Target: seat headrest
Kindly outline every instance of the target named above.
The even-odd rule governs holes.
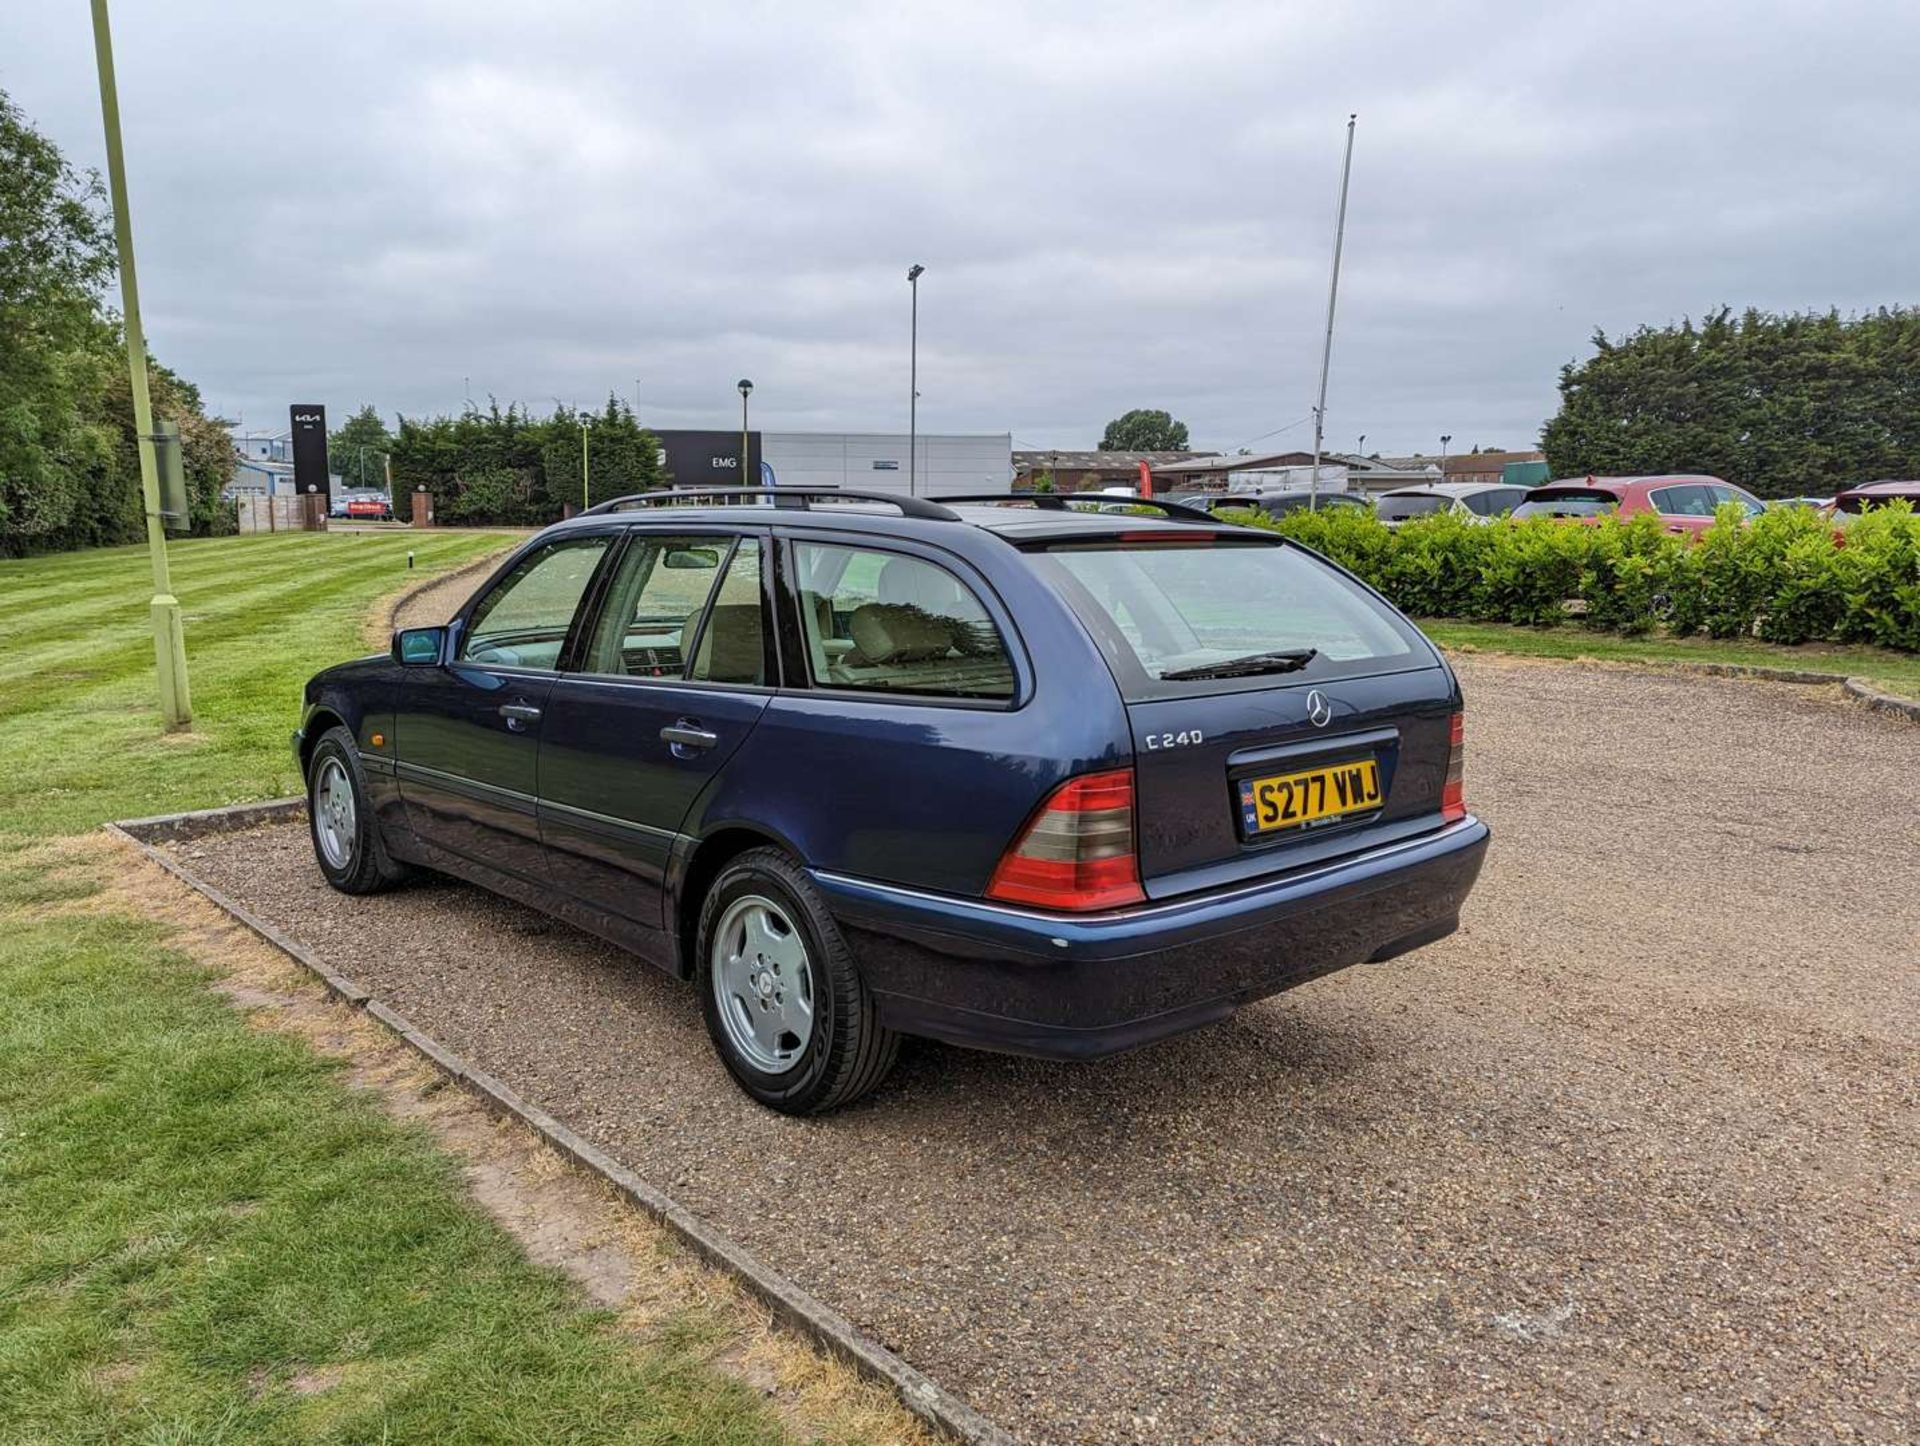
[[[881,602],[861,605],[849,618],[848,630],[860,656],[847,661],[877,665],[921,661],[945,656],[954,645],[954,627],[947,619],[933,616],[919,606]]]

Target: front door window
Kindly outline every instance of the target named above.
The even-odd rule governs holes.
[[[525,556],[474,608],[459,646],[459,659],[481,665],[556,670],[570,628],[589,585],[612,540],[607,534],[558,540]]]

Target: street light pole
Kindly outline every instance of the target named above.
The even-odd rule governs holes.
[[[747,476],[750,466],[749,428],[748,419],[748,398],[753,389],[752,380],[743,378],[737,382],[737,389],[740,393],[742,405],[741,440],[741,486],[753,486],[757,484],[757,479],[749,480]]]
[[[1337,292],[1345,223],[1355,127],[1358,115],[1350,114],[1337,218],[1322,365],[1317,404],[1314,410],[1313,472],[1310,481],[1310,510],[1317,510],[1318,476],[1320,468],[1325,407]]]
[[[1451,441],[1451,434],[1442,434],[1440,438],[1441,445],[1440,468],[1440,479],[1443,483],[1446,479],[1445,469],[1448,456],[1448,448]]]
[[[910,375],[909,496],[917,495],[917,281],[927,268],[915,262],[906,274],[910,284],[911,303],[910,352]]]
[[[142,494],[154,592],[149,606],[154,642],[161,713],[169,726],[184,726],[191,722],[191,703],[180,606],[172,592],[164,532],[145,344],[140,311],[107,1],[92,0],[92,17],[122,294],[123,316],[141,476]]]
[[[588,446],[591,417],[582,411],[581,418],[583,494],[582,507],[583,512],[590,507],[590,467]]]

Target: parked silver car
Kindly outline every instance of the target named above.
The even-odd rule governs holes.
[[[1440,482],[1409,487],[1382,494],[1376,501],[1376,512],[1382,522],[1392,528],[1415,518],[1453,512],[1477,522],[1488,522],[1510,512],[1525,499],[1528,488],[1497,483],[1448,483]]]

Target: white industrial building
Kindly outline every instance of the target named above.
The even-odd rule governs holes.
[[[1005,493],[1011,490],[1013,477],[1011,434],[920,434],[915,440],[914,466],[909,467],[908,434],[876,434],[767,431],[758,435],[763,478],[770,471],[772,486],[840,488],[844,490],[907,494],[911,476],[915,495],[934,497],[974,493]]]

